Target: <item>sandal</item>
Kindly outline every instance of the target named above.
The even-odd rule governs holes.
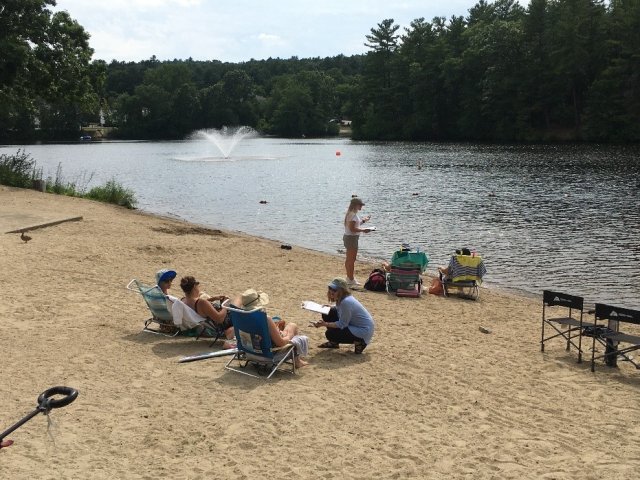
[[[325,348],[334,349],[339,348],[339,344],[331,342],[332,341],[328,341],[318,346],[318,348]]]
[[[362,354],[367,345],[364,341],[354,342],[355,347],[355,351],[354,349],[355,354]]]

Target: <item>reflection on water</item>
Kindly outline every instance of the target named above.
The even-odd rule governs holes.
[[[175,215],[193,222],[231,229],[333,253],[342,248],[342,218],[352,193],[365,198],[365,210],[379,230],[361,239],[362,256],[387,259],[403,241],[418,245],[431,256],[430,270],[446,262],[453,249],[469,245],[484,256],[489,272],[485,284],[539,294],[545,287],[585,296],[588,302],[600,301],[640,309],[640,149],[632,147],[558,146],[492,146],[465,144],[376,144],[334,140],[297,141],[253,138],[238,144],[230,159],[221,158],[206,142],[112,142],[66,145],[41,145],[24,147],[50,175],[61,162],[63,175],[69,180],[94,172],[92,183],[102,183],[113,177],[136,192],[140,208],[151,212]],[[18,147],[0,147],[0,153],[14,153]]]

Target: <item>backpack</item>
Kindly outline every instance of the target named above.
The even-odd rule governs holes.
[[[384,271],[380,269],[374,269],[370,274],[367,280],[364,285],[364,289],[372,291],[386,291],[386,275]]]

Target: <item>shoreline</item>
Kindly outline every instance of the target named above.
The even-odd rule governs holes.
[[[177,215],[156,213],[141,209],[135,209],[135,211],[145,215],[173,221],[183,222],[186,224],[194,225],[211,230],[218,230],[234,236],[253,238],[276,244],[282,244],[282,241],[237,230],[223,228],[204,223],[195,222],[191,222]],[[492,291],[496,293],[501,294],[530,299],[542,300],[542,292],[536,293],[514,288],[503,287],[496,285],[487,286],[481,285],[479,288],[483,291]],[[358,270],[358,265],[369,265],[369,272],[358,279],[364,284],[371,270],[380,266],[383,261],[390,261],[390,259],[363,257],[358,256],[356,263],[356,270]],[[333,258],[337,258],[344,261],[344,254],[338,252],[334,253],[301,246],[293,243],[284,242],[304,251]],[[422,275],[425,280],[424,285],[425,290],[424,295],[428,295],[427,291],[430,283],[436,277],[433,273],[425,272]],[[344,272],[336,276],[345,276]],[[490,272],[486,275],[490,276]]]
[[[592,374],[587,360],[578,365],[576,351],[566,352],[564,341],[550,341],[540,353],[540,301],[484,288],[477,302],[428,294],[414,300],[361,290],[353,294],[372,314],[377,325],[373,340],[361,356],[345,345],[331,352],[317,347],[324,341],[323,331],[307,325],[315,316],[299,307],[302,300],[323,301],[327,282],[345,271],[341,256],[301,248],[280,250],[278,242],[86,200],[0,186],[0,221],[15,213],[37,216],[83,216],[82,220],[36,230],[27,244],[16,234],[0,235],[0,265],[7,274],[1,304],[0,422],[8,427],[32,409],[37,395],[56,384],[79,389],[78,399],[67,407],[52,411],[54,445],[47,431],[47,420],[38,416],[8,436],[16,443],[0,452],[3,476],[19,480],[43,477],[110,479],[114,478],[241,479],[262,475],[265,470],[302,478],[544,478],[632,478],[640,464],[634,450],[639,431],[631,416],[637,409],[640,375],[626,362],[614,370],[599,364]],[[297,323],[310,340],[309,364],[294,374],[278,373],[268,382],[224,370],[224,358],[180,364],[179,358],[222,348],[204,339],[162,337],[140,331],[150,313],[141,298],[124,288],[133,277],[150,282],[159,268],[174,268],[179,276],[194,275],[209,294],[236,294],[250,287],[269,293],[268,313]],[[370,272],[370,265],[356,262],[358,277]],[[610,402],[610,391],[616,391],[616,402]],[[176,284],[170,292],[180,294]]]

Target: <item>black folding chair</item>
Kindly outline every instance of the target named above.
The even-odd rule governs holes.
[[[541,351],[544,352],[545,342],[556,337],[563,337],[566,341],[566,350],[569,351],[571,346],[577,349],[578,353],[578,363],[582,362],[582,348],[581,344],[583,329],[586,327],[593,327],[594,323],[583,322],[583,297],[576,296],[558,292],[543,290],[543,297],[542,324],[541,347]],[[568,310],[567,314],[563,316],[547,318],[547,309],[550,307],[562,307]],[[552,335],[545,337],[545,324],[553,328]],[[575,342],[577,336],[577,345]]]
[[[604,358],[606,364],[610,366],[616,366],[618,356],[629,362],[637,369],[640,369],[640,365],[631,358],[628,354],[629,352],[640,349],[640,335],[636,335],[620,332],[620,323],[640,326],[640,311],[603,304],[596,303],[595,308],[595,322],[593,332],[593,343],[592,348],[591,371],[595,371],[595,359]],[[605,347],[605,353],[601,355],[596,356],[596,340]],[[602,324],[598,325],[598,321],[603,321],[607,320],[607,325]],[[640,333],[640,327],[636,328]]]

